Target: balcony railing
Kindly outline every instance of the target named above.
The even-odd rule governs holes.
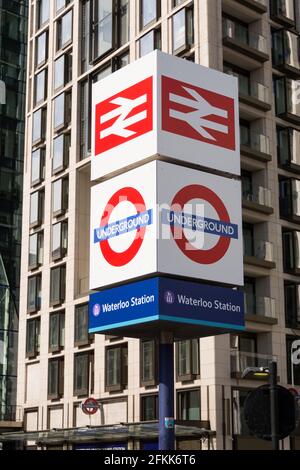
[[[267,54],[267,41],[265,37],[259,34],[248,31],[245,35],[245,31],[240,32],[240,30],[237,26],[235,22],[227,18],[223,18],[223,39],[228,38],[237,42],[244,46],[247,46],[265,54]]]
[[[276,319],[276,308],[275,299],[269,297],[257,296],[254,294],[244,292],[244,310],[246,315],[257,315],[261,316]]]
[[[256,99],[265,103],[269,103],[270,101],[270,97],[269,88],[264,85],[263,84],[253,80],[250,80],[249,85],[249,87],[241,86],[240,82],[239,85],[239,91],[240,95],[243,95]]]
[[[20,406],[3,404],[2,406],[0,403],[0,421],[21,422],[23,421],[23,407]]]
[[[271,361],[276,360],[275,356],[256,353],[252,353],[248,352],[240,351],[237,349],[233,349],[235,350],[231,350],[231,374],[235,376],[237,375],[241,375],[247,367],[268,367]]]
[[[247,201],[255,203],[263,206],[270,207],[272,206],[271,197],[271,193],[270,189],[259,186],[257,189],[251,192],[249,191],[243,191],[243,199]]]
[[[274,246],[272,242],[262,240],[254,238],[243,233],[244,251],[244,256],[248,256],[255,257],[261,260],[265,261],[274,262]]]
[[[242,131],[241,134],[241,145],[248,147],[253,150],[257,152],[268,154],[270,154],[270,143],[269,138],[265,135],[251,131],[244,135]]]

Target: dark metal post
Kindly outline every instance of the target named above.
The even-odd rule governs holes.
[[[278,411],[278,401],[277,378],[277,362],[271,361],[269,367],[270,392],[271,422],[271,430],[272,446],[272,450],[279,450],[279,434]]]
[[[159,347],[159,450],[174,450],[175,446],[174,406],[174,357],[173,334],[169,333],[161,333]]]

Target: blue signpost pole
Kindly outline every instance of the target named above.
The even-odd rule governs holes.
[[[159,450],[174,450],[175,446],[175,436],[174,413],[174,348],[173,343],[174,341],[172,333],[161,333],[159,347]]]

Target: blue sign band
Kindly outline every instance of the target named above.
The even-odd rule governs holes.
[[[244,330],[244,295],[242,291],[204,284],[173,279],[156,277],[142,281],[135,282],[95,293],[90,295],[89,310],[89,333],[104,332],[115,329],[119,331],[123,328],[133,328],[137,325],[145,324],[145,328],[152,322],[166,321],[184,325],[195,325],[199,330],[199,336],[201,336],[201,328],[211,328],[220,329]]]
[[[167,225],[189,229],[194,231],[198,231],[229,238],[238,239],[238,225],[218,220],[194,215],[182,212],[171,211],[166,209],[162,209],[162,224]]]
[[[134,215],[106,225],[102,227],[94,229],[94,244],[99,243],[103,241],[138,229],[145,226],[151,225],[153,222],[153,211],[154,210],[150,209],[146,211]]]

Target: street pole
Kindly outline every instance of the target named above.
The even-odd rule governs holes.
[[[275,361],[271,361],[269,367],[270,392],[270,395],[271,428],[272,450],[279,450],[279,433],[278,412],[278,400],[277,377],[277,364]]]
[[[174,450],[175,446],[174,406],[174,339],[172,333],[160,333],[159,354],[159,450]]]

